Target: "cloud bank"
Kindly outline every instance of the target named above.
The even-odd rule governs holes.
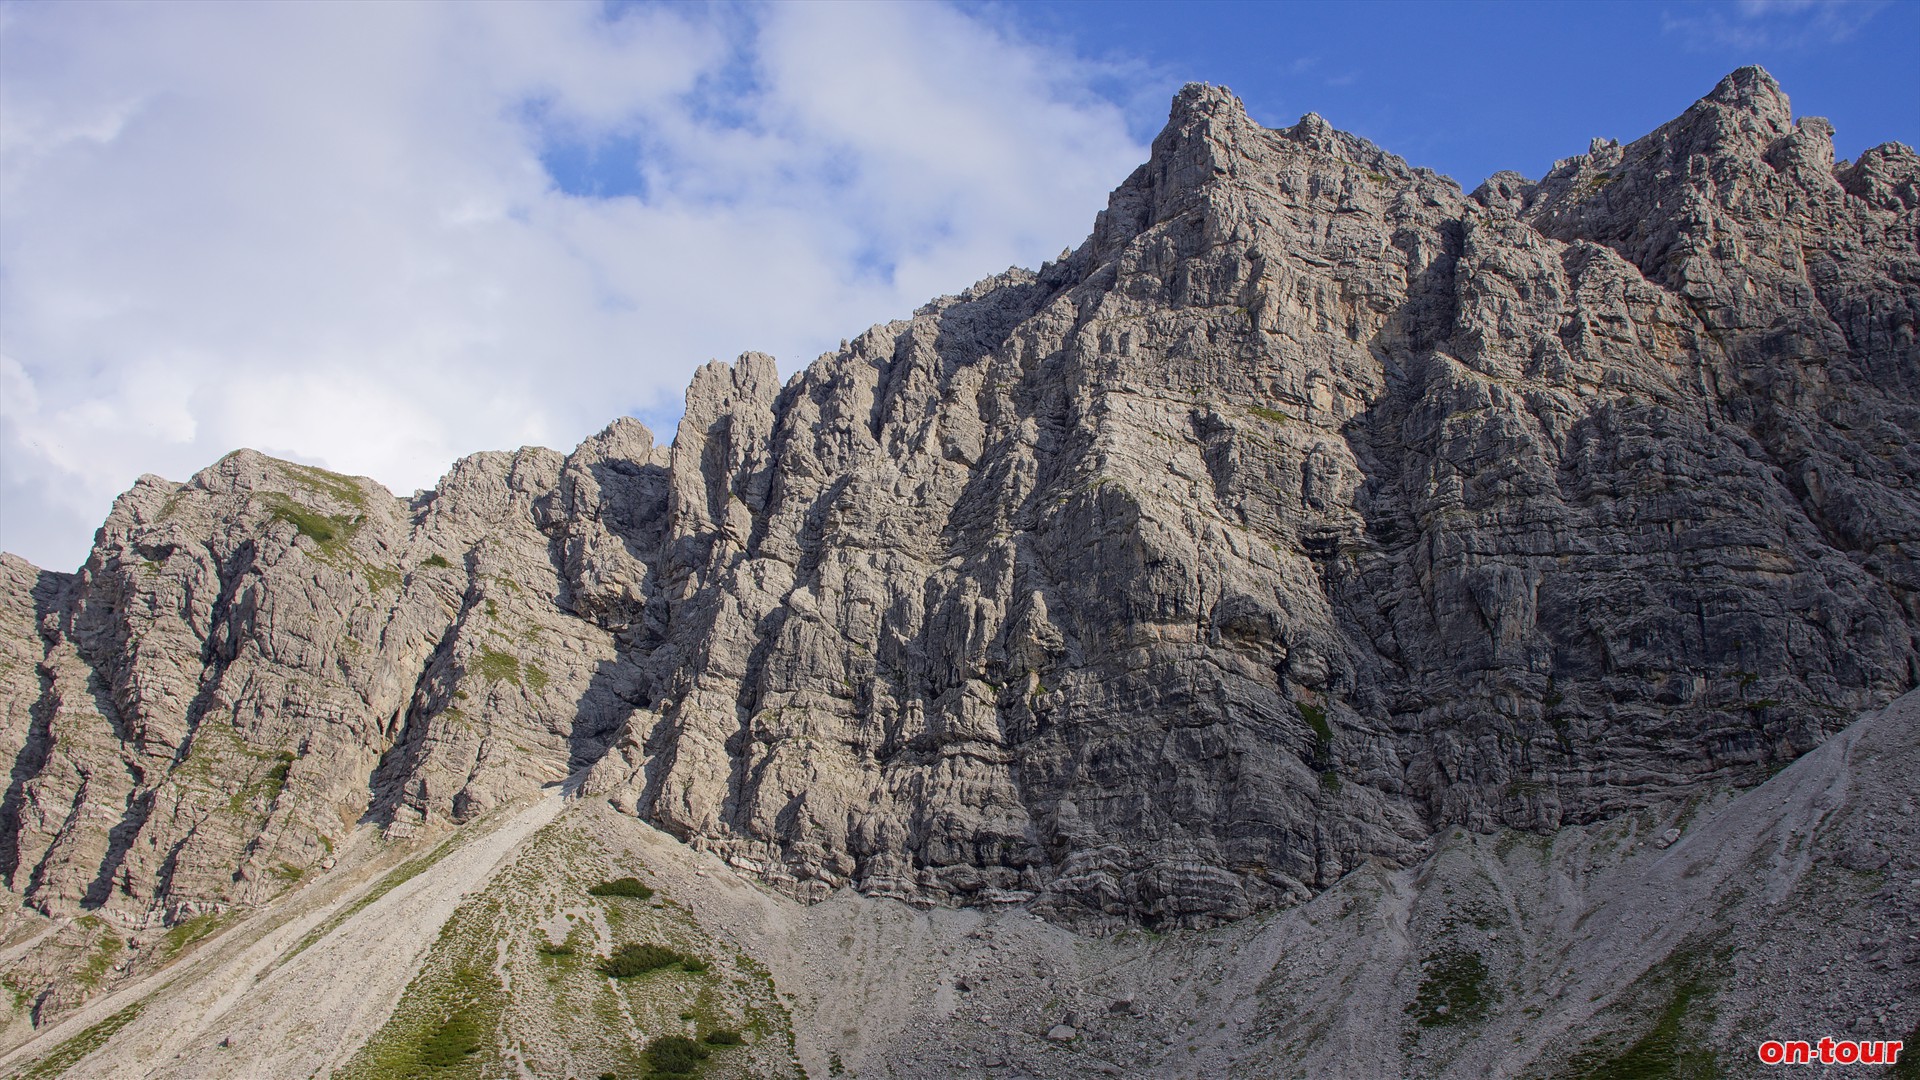
[[[669,423],[692,367],[751,348],[774,353],[789,371],[862,329],[1010,265],[1035,265],[1082,239],[1105,195],[1146,154],[1121,109],[1097,91],[1113,71],[1026,39],[986,14],[930,4],[721,7],[573,4],[87,4],[0,6],[0,546],[54,569],[74,568],[112,497],[145,471],[181,479],[239,445],[377,479],[403,493],[432,483],[460,453],[532,443],[567,448],[623,411]]]

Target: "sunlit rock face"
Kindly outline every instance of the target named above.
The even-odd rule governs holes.
[[[1836,165],[1826,122],[1799,120],[1765,72],[1741,69],[1674,121],[1628,146],[1599,141],[1537,182],[1503,172],[1470,194],[1310,115],[1288,129],[1259,127],[1226,89],[1187,86],[1146,163],[1122,183],[1080,248],[1035,272],[1013,270],[868,332],[786,381],[757,353],[697,373],[671,449],[625,418],[574,450],[478,454],[457,464],[437,489],[405,501],[368,482],[237,452],[180,486],[148,476],[120,499],[78,576],[3,562],[0,738],[14,765],[0,820],[0,875],[33,906],[153,921],[276,895],[361,819],[404,833],[431,816],[461,820],[562,778],[806,899],[846,886],[922,904],[1023,902],[1082,929],[1213,924],[1309,897],[1370,860],[1407,865],[1441,828],[1556,830],[1718,781],[1753,782],[1920,679],[1920,159],[1892,143]]]

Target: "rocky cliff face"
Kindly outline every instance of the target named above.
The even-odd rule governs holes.
[[[700,370],[670,450],[624,419],[565,456],[538,448],[464,459],[435,490],[403,501],[371,483],[239,451],[180,486],[148,476],[120,499],[77,576],[3,562],[0,739],[15,765],[0,814],[0,874],[28,904],[53,912],[99,907],[128,925],[268,898],[316,867],[355,820],[407,831],[429,816],[459,820],[562,777],[806,899],[842,886],[923,903],[1024,902],[1079,927],[1204,925],[1310,897],[1369,859],[1405,866],[1440,828],[1555,830],[1718,781],[1753,782],[1920,678],[1920,158],[1892,144],[1836,166],[1825,121],[1799,120],[1766,73],[1743,68],[1673,122],[1629,146],[1600,142],[1537,182],[1502,173],[1471,193],[1309,116],[1287,129],[1260,128],[1225,89],[1187,86],[1147,162],[1121,185],[1079,249],[1036,272],[1012,271],[868,332],[783,384],[765,355]]]

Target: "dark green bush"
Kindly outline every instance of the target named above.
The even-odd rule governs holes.
[[[698,1068],[700,1063],[709,1053],[706,1048],[684,1036],[664,1036],[651,1040],[644,1053],[654,1074],[691,1074]]]
[[[744,1041],[743,1037],[737,1031],[726,1029],[719,1029],[708,1033],[704,1038],[705,1042],[711,1045],[722,1046],[742,1045]]]
[[[634,877],[624,877],[592,886],[588,891],[590,895],[601,897],[627,897],[645,900],[653,897],[653,891]]]
[[[630,944],[622,947],[600,965],[600,971],[613,978],[629,978],[681,963],[686,959],[675,950],[652,944]]]

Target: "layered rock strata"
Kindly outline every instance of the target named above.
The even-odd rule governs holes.
[[[1920,158],[1894,143],[1836,165],[1826,122],[1800,119],[1764,71],[1741,69],[1674,121],[1628,146],[1599,141],[1537,183],[1503,172],[1470,194],[1320,120],[1264,129],[1222,88],[1187,86],[1146,163],[1119,187],[1082,246],[1036,272],[1010,271],[862,335],[785,382],[765,355],[699,370],[671,449],[625,418],[565,456],[539,448],[463,459],[435,490],[403,500],[368,482],[239,451],[180,486],[149,476],[120,498],[77,576],[3,562],[0,715],[13,775],[0,812],[0,876],[30,905],[146,923],[271,896],[319,865],[349,824],[369,818],[403,832],[432,815],[457,820],[569,775],[585,790],[808,899],[845,885],[922,904],[1021,901],[1079,927],[1203,925],[1309,897],[1371,859],[1406,866],[1440,828],[1556,830],[1718,782],[1753,783],[1920,679]]]

